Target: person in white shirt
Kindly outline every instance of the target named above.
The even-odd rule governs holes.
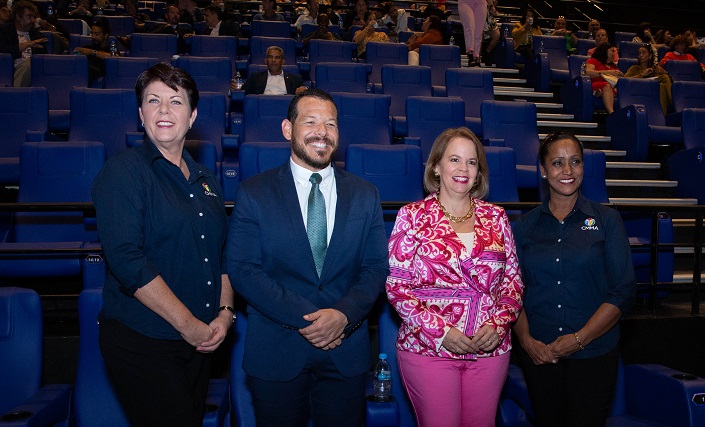
[[[295,24],[298,31],[302,30],[301,29],[302,25],[307,24],[316,24],[319,8],[319,4],[318,0],[307,0],[307,13],[305,12],[299,16]]]
[[[285,73],[282,68],[285,62],[283,49],[276,46],[270,46],[267,50],[265,60],[268,70],[266,71],[252,73],[242,87],[246,95],[254,94],[275,95],[290,94],[294,95],[304,91],[307,87],[303,85],[303,79],[299,74]],[[231,84],[231,90],[235,90],[234,84]]]
[[[389,1],[383,4],[383,8],[385,12],[385,16],[379,21],[381,25],[393,24],[393,28],[389,29],[395,31],[397,36],[400,32],[408,30],[408,13],[403,9],[399,9],[393,1]]]
[[[204,10],[204,20],[210,29],[209,36],[238,36],[240,31],[239,24],[232,20],[223,21],[223,12],[218,5],[209,5]]]

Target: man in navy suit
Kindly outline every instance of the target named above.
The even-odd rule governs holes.
[[[303,84],[303,78],[298,74],[284,73],[282,67],[285,62],[283,49],[276,46],[270,46],[267,50],[265,60],[268,70],[260,72],[254,72],[245,82],[242,87],[246,95],[252,94],[279,95],[290,94],[292,95],[300,93],[307,89]],[[231,90],[235,89],[234,82],[231,86]]]
[[[291,158],[283,165],[240,183],[231,219],[227,251],[228,269],[235,291],[247,301],[248,323],[243,364],[252,394],[258,426],[306,426],[310,415],[315,425],[362,426],[365,422],[365,378],[370,366],[370,346],[366,318],[383,289],[389,271],[387,243],[378,191],[369,183],[334,166],[331,160],[338,145],[337,107],[328,93],[311,88],[296,96],[289,105],[288,118],[282,121],[282,133],[291,143]],[[322,237],[322,248],[315,243]]]

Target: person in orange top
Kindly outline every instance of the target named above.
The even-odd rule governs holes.
[[[675,37],[671,42],[671,47],[673,51],[666,53],[659,63],[659,65],[663,67],[668,61],[673,60],[678,60],[697,61],[697,59],[690,54],[684,52],[689,46],[689,42],[687,36],[682,34]],[[700,64],[702,72],[705,72],[705,66],[702,64]]]
[[[423,44],[434,44],[438,45],[443,44],[442,25],[440,18],[434,15],[431,15],[427,17],[422,26],[422,33],[415,32],[407,41],[406,44],[409,50],[409,54],[408,61],[409,65],[419,65],[419,56],[418,49]]]

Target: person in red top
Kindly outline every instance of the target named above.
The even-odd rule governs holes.
[[[614,63],[614,55],[617,49],[606,42],[596,48],[591,58],[586,61],[586,73],[592,80],[593,95],[596,97],[601,97],[608,113],[614,112],[614,105],[615,85],[610,84],[603,76],[614,77],[624,77],[624,75]]]
[[[674,50],[666,53],[659,63],[659,65],[663,67],[665,63],[671,60],[680,60],[697,61],[697,59],[690,54],[684,52],[689,46],[689,41],[686,35],[681,34],[675,37],[671,42],[671,48]],[[705,66],[701,63],[701,70],[705,72]]]

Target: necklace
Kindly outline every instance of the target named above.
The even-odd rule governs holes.
[[[471,218],[474,214],[474,208],[475,206],[474,201],[470,198],[470,207],[468,211],[465,215],[456,217],[450,214],[443,205],[438,198],[439,205],[442,211],[447,218],[451,221],[455,223],[461,223]]]

